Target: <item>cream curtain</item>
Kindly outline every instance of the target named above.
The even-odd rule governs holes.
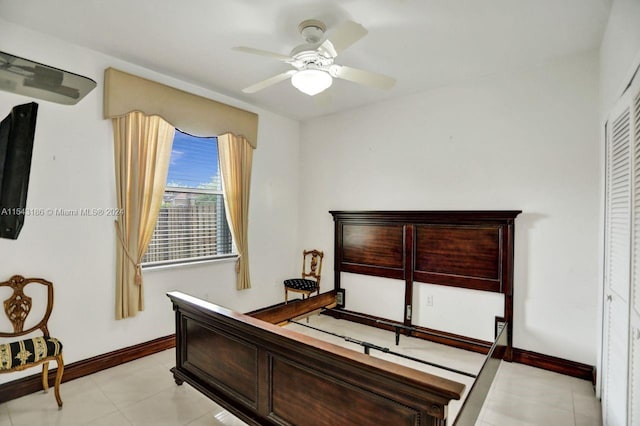
[[[121,319],[134,316],[144,309],[144,290],[140,263],[152,237],[164,193],[175,128],[158,116],[147,116],[141,112],[131,112],[121,117],[113,118],[117,205],[124,213],[115,222],[117,238],[116,293],[116,318]]]
[[[237,290],[247,289],[251,287],[249,268],[248,245],[248,219],[253,148],[246,138],[227,133],[218,137],[218,147],[221,172],[224,188],[225,206],[233,237],[239,256],[236,267],[237,277]]]

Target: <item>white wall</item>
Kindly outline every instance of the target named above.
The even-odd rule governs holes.
[[[598,142],[598,60],[596,52],[587,52],[516,73],[495,76],[423,93],[305,122],[301,130],[301,168],[309,184],[301,194],[302,207],[300,223],[309,224],[301,229],[300,247],[319,247],[326,251],[324,271],[333,271],[333,225],[329,210],[361,210],[518,209],[524,212],[516,219],[514,343],[517,347],[594,365],[596,361],[595,345],[598,287],[598,238],[601,160]],[[323,289],[332,288],[333,276],[325,273]],[[465,315],[455,304],[446,309],[458,315]],[[361,294],[375,301],[375,294]]]
[[[146,310],[134,318],[116,322],[114,313],[115,273],[113,217],[27,217],[19,240],[0,240],[0,279],[4,280],[15,274],[47,278],[55,283],[55,305],[49,328],[65,344],[65,361],[69,363],[170,334],[174,331],[172,308],[164,293],[170,290],[180,290],[243,311],[279,302],[283,299],[281,280],[297,272],[297,222],[298,186],[299,124],[295,121],[281,117],[229,98],[99,53],[75,46],[0,20],[0,50],[90,77],[98,82],[98,87],[76,106],[66,106],[40,101],[27,204],[27,208],[89,208],[116,207],[111,123],[102,118],[102,85],[104,69],[110,66],[259,113],[258,149],[254,153],[250,223],[250,247],[253,289],[240,292],[235,290],[234,262],[226,262],[145,272]],[[30,102],[31,99],[0,91],[0,116],[4,117],[14,105]],[[0,376],[0,383],[16,379],[18,374]],[[23,374],[35,374],[27,370]]]

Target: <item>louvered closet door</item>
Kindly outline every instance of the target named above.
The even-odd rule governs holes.
[[[610,426],[623,426],[627,424],[628,305],[630,282],[631,238],[631,216],[632,196],[631,187],[633,176],[631,133],[631,112],[628,103],[614,112],[607,124],[607,172],[605,262],[605,300],[603,354],[603,388],[602,403],[604,424]]]
[[[632,136],[634,148],[633,211],[633,264],[631,286],[629,314],[630,318],[629,337],[630,348],[629,371],[628,377],[630,381],[628,385],[629,393],[629,425],[640,425],[640,79],[637,78],[630,90],[632,100],[631,107]]]

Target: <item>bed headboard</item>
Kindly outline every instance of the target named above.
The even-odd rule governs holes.
[[[418,282],[500,293],[504,293],[504,321],[512,327],[513,315],[514,221],[520,211],[331,211],[335,224],[335,248],[334,252],[335,288],[340,291],[341,271],[396,279],[405,281],[405,305],[404,326],[411,326],[413,282]],[[511,330],[509,330],[507,360],[511,355]]]

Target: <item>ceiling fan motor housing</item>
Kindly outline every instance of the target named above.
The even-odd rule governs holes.
[[[314,69],[327,70],[333,63],[333,58],[324,56],[315,50],[303,49],[294,54],[292,60],[287,62],[299,70],[306,69]]]

